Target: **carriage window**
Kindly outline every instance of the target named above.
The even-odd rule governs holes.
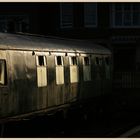
[[[96,64],[99,65],[99,59],[100,58],[96,57]]]
[[[96,65],[101,65],[102,63],[102,58],[96,57]]]
[[[2,85],[6,85],[7,83],[7,78],[6,65],[6,61],[4,60],[0,60],[0,84]]]
[[[63,61],[62,56],[56,56],[56,65],[61,65],[62,66],[63,65]]]
[[[84,57],[84,65],[86,65],[86,66],[90,65],[90,61],[89,57]]]
[[[77,64],[77,59],[74,55],[73,57],[71,57],[70,61],[70,65],[77,65],[78,63]]]
[[[39,65],[42,66],[44,66],[44,61],[43,56],[38,56],[39,61]]]
[[[46,60],[45,56],[37,56],[37,65],[40,66],[46,66]]]

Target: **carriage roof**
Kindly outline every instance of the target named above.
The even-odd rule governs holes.
[[[9,50],[22,50],[47,51],[51,51],[68,52],[90,53],[107,54],[111,54],[110,50],[100,45],[95,44],[88,41],[78,40],[71,39],[67,39],[51,37],[37,36],[31,35],[27,35],[21,34],[23,35],[18,34],[0,33],[0,49]]]

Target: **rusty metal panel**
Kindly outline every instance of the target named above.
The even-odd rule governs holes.
[[[72,84],[71,83],[70,90],[70,96],[69,100],[72,101],[76,100],[79,90],[78,89],[80,88],[78,84],[76,83]]]
[[[31,81],[34,80],[36,80],[36,60],[35,62],[36,58],[35,60],[35,55],[32,55],[32,51],[24,51],[24,59],[26,67],[25,66],[26,78]]]
[[[91,67],[89,66],[83,66],[83,69],[84,81],[90,81],[91,79]]]
[[[110,50],[99,45],[89,42],[81,40],[70,39],[66,39],[51,37],[36,37],[35,35],[29,36],[25,34],[20,35],[4,33],[0,33],[0,43],[1,41],[0,48],[3,49],[21,50],[30,50],[39,51],[43,50],[48,51],[65,52],[67,49],[67,52],[76,52],[74,51],[81,53],[88,53],[111,54]]]
[[[79,70],[78,66],[70,66],[70,82],[72,83],[79,82]]]
[[[56,66],[56,83],[57,85],[62,84],[64,84],[64,67],[62,66]]]
[[[55,71],[55,65],[54,61],[55,63],[54,55],[50,55],[48,58],[47,64],[48,68],[48,81],[47,92],[48,90],[47,95],[47,107],[51,107],[56,105],[57,104],[56,101],[57,103],[56,98],[56,94],[57,96],[56,91],[56,85],[55,78],[56,80]]]
[[[46,67],[37,67],[37,83],[38,87],[48,86],[47,85],[47,71]]]
[[[0,54],[0,58],[2,59],[6,59],[6,51],[2,51],[1,49]]]
[[[64,104],[64,99],[65,89],[64,85],[59,85],[61,86],[56,86],[55,90],[56,89],[55,91],[56,93],[56,105]]]
[[[25,71],[25,67],[26,69],[23,53],[25,52],[21,51],[16,52],[18,51],[10,51],[9,53],[10,57],[9,64],[10,62],[11,68],[11,73],[10,74],[13,78],[13,80],[21,79],[25,79],[26,76]]]
[[[8,56],[6,51],[0,51],[0,58],[7,59],[8,79],[9,83],[7,87],[1,86],[0,93],[0,116],[8,116],[18,114],[22,114],[38,110],[41,110],[45,108],[50,108],[62,104],[70,102],[72,100],[77,98],[79,92],[83,92],[84,97],[91,97],[93,94],[86,94],[93,88],[91,84],[93,82],[83,82],[79,80],[83,79],[89,81],[91,77],[90,75],[95,72],[91,72],[94,68],[91,69],[92,65],[90,67],[84,66],[83,68],[82,61],[82,56],[87,56],[87,52],[91,53],[88,47],[84,49],[81,47],[85,44],[68,41],[55,39],[46,39],[27,37],[18,37],[12,37],[15,39],[9,41],[8,39],[3,38],[6,48],[2,45],[0,45],[4,49],[14,49],[9,51]],[[55,56],[62,56],[65,60],[65,68],[63,64],[59,65],[56,65],[54,60]],[[79,57],[80,55],[81,59],[80,64],[73,62],[69,63],[69,57],[73,57],[71,56]],[[101,77],[96,80],[94,86],[95,90],[102,90],[101,89]],[[44,56],[42,60],[38,63],[36,63],[36,55]],[[98,66],[97,71],[95,67],[95,71],[100,74],[100,66]],[[103,52],[102,50],[98,51],[95,46],[96,52],[93,53],[98,53]],[[85,53],[82,55],[78,54],[80,53]],[[72,42],[72,48],[70,47]],[[41,86],[43,88],[37,88]],[[31,38],[33,39],[31,42]],[[76,82],[80,82],[80,84]],[[98,93],[101,91],[97,91]],[[58,84],[59,86],[55,85]]]

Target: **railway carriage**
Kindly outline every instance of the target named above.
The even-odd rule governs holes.
[[[0,121],[7,121],[13,119],[17,119],[35,115],[49,112],[50,111],[62,109],[70,107],[72,103],[81,103],[84,101],[92,100],[97,97],[108,94],[111,90],[111,52],[106,48],[102,46],[85,41],[69,39],[58,38],[29,35],[12,34],[4,33],[0,33]]]

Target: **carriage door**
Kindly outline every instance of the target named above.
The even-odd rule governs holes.
[[[4,59],[0,59],[0,85],[6,85],[7,83],[7,79],[6,66],[6,61]]]
[[[59,56],[55,56],[55,60],[56,70],[56,84],[59,85],[64,84],[64,67],[63,60],[63,56],[57,55]]]
[[[72,100],[70,101],[77,100],[77,96],[79,91],[79,71],[78,62],[78,58],[75,54],[71,54],[71,56],[69,56],[70,71],[70,98],[68,99]]]
[[[78,64],[78,60],[76,56],[71,56],[69,57],[70,69],[70,81],[71,83],[75,83],[79,82],[79,73]]]
[[[109,56],[106,56],[105,59],[105,67],[106,79],[110,79],[110,60]]]
[[[1,116],[3,114],[8,114],[10,110],[9,105],[10,105],[12,109],[14,102],[10,100],[9,101],[10,96],[9,92],[10,92],[8,83],[7,72],[8,68],[7,70],[7,60],[6,51],[0,51],[0,112]]]
[[[37,83],[38,87],[42,87],[47,86],[47,70],[46,66],[47,68],[46,60],[46,56],[42,55],[38,55],[37,57],[36,55],[37,69]]]
[[[6,88],[7,83],[7,72],[6,59],[6,55],[5,51],[1,51],[0,56],[0,87],[3,88],[5,87],[6,89],[7,87]]]
[[[83,75],[84,81],[91,81],[91,68],[90,57],[88,56],[84,56],[83,59]]]

